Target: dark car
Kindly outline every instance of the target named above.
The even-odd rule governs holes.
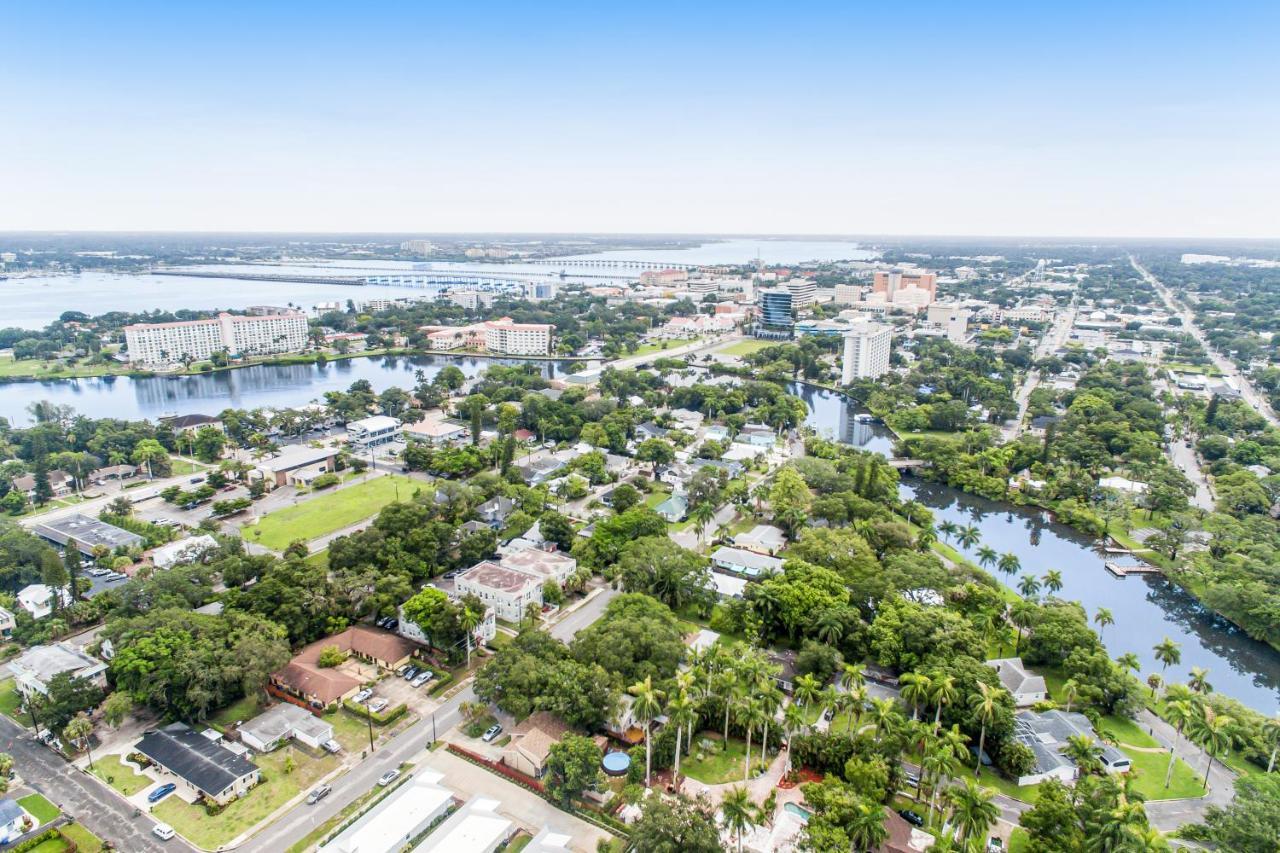
[[[156,803],[170,794],[176,789],[176,784],[172,783],[166,783],[152,791],[147,797],[148,802],[152,804]]]
[[[419,667],[411,665],[401,674],[406,681],[410,681],[418,675],[420,671]]]
[[[917,827],[923,827],[925,822],[924,818],[917,813],[909,809],[900,809],[897,813],[908,823]]]

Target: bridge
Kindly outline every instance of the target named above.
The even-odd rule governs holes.
[[[905,458],[890,458],[887,461],[890,466],[900,471],[910,471],[928,467],[931,463],[925,460]]]
[[[150,271],[152,275],[221,279],[228,279],[282,283],[326,284],[352,286],[364,286],[367,282],[360,277],[337,276],[325,276],[298,274],[270,274],[172,270],[157,270]]]
[[[699,269],[699,265],[667,262],[611,259],[569,259],[536,259],[518,262],[536,265],[553,266],[564,268],[575,267],[650,270],[679,269],[688,271]]]

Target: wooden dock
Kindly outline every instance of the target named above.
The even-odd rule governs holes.
[[[1159,567],[1144,563],[1122,564],[1112,561],[1107,561],[1103,564],[1107,570],[1116,577],[1124,578],[1130,575],[1163,575],[1163,570]]]

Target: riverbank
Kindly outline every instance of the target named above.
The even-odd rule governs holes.
[[[15,382],[39,382],[88,378],[120,377],[141,378],[185,377],[214,374],[257,366],[279,366],[317,364],[364,358],[393,357],[427,357],[468,358],[503,361],[587,362],[601,360],[594,357],[559,355],[514,355],[458,350],[439,351],[408,348],[384,348],[346,353],[304,353],[246,359],[225,365],[215,365],[210,362],[196,362],[181,369],[163,371],[140,369],[124,363],[90,364],[70,364],[61,361],[47,362],[38,359],[16,360],[11,357],[0,358],[0,384]]]

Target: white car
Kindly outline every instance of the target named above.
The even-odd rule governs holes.
[[[386,787],[400,777],[400,769],[392,769],[383,774],[377,781],[378,786]]]
[[[335,754],[341,751],[342,747],[336,740],[330,739],[321,745],[324,750],[332,754]]]
[[[163,823],[157,823],[152,830],[152,834],[158,838],[167,841],[175,836],[175,831],[170,825]]]
[[[420,688],[434,677],[434,673],[429,670],[427,670],[416,676],[410,683],[413,688]]]
[[[360,690],[353,698],[353,701],[358,704],[361,704],[368,700],[373,694],[373,690],[368,688]]]
[[[381,712],[389,705],[389,701],[385,698],[378,698],[369,704],[368,708],[370,712],[376,714]]]

